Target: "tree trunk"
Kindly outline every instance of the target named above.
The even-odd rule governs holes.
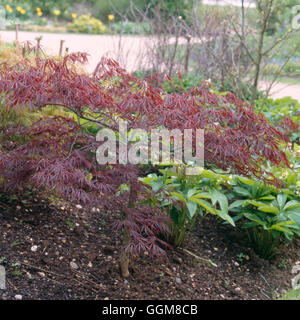
[[[121,274],[123,278],[127,278],[130,276],[129,269],[129,251],[127,252],[125,251],[125,247],[129,244],[130,240],[129,232],[126,228],[123,233],[123,248],[120,257],[120,264]]]
[[[128,228],[125,227],[123,233],[123,248],[121,253],[119,262],[120,264],[121,274],[123,278],[127,278],[130,276],[129,269],[130,253],[124,249],[129,245],[130,241],[130,234]],[[133,190],[132,185],[130,188],[130,193],[128,205],[128,209],[133,208],[135,208],[136,202],[137,192]],[[126,212],[124,219],[128,218],[127,217],[127,214]]]

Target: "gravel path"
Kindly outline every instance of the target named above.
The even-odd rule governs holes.
[[[34,43],[37,37],[42,35],[42,45],[46,53],[53,55],[57,55],[59,51],[60,41],[65,39],[64,48],[68,47],[70,53],[73,52],[83,51],[89,53],[89,63],[86,70],[92,72],[103,55],[107,55],[117,60],[129,71],[133,71],[139,68],[140,64],[144,62],[145,54],[151,47],[151,42],[154,41],[153,38],[138,36],[123,36],[121,42],[119,36],[103,35],[91,35],[69,34],[63,34],[24,32],[19,32],[19,42],[30,41]],[[290,96],[300,101],[300,85],[294,85],[282,83],[277,83],[272,90],[272,97],[279,98],[286,96]],[[0,40],[6,42],[11,42],[15,40],[15,31],[0,31]],[[261,89],[265,88],[266,83],[262,82]],[[123,52],[122,56],[118,53]]]
[[[38,36],[43,36],[41,44],[45,52],[51,55],[58,55],[61,40],[64,40],[64,48],[69,48],[69,53],[82,51],[86,52],[90,55],[89,60],[89,64],[86,69],[89,71],[93,71],[100,59],[104,55],[108,55],[113,58],[118,60],[124,66],[131,71],[136,68],[137,61],[141,53],[141,49],[146,47],[146,42],[149,41],[146,37],[130,36],[124,36],[120,45],[119,40],[119,36],[101,35],[90,35],[68,34],[41,33],[29,32],[19,32],[19,42],[29,41],[35,43]],[[15,31],[2,31],[0,34],[0,40],[6,42],[11,42],[15,41]],[[123,51],[125,54],[121,62],[118,53],[121,44]]]
[[[271,96],[274,98],[281,98],[287,96],[289,96],[299,101],[300,103],[300,85],[295,84],[281,83],[276,83],[273,87],[271,91]],[[262,82],[261,84],[261,88],[264,89],[266,85],[266,82]]]

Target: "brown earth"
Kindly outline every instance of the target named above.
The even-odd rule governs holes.
[[[39,196],[28,192],[21,201],[3,194],[0,198],[0,263],[6,268],[7,278],[7,290],[0,290],[0,300],[15,299],[15,295],[22,295],[22,299],[63,300],[77,299],[92,300],[140,299],[181,300],[189,299],[238,300],[255,300],[274,299],[281,291],[289,289],[293,264],[300,259],[300,244],[298,240],[291,244],[271,262],[259,258],[248,246],[245,236],[229,226],[223,225],[211,216],[196,226],[184,248],[196,255],[213,261],[217,268],[179,249],[168,251],[165,257],[151,258],[146,252],[144,256],[132,259],[130,268],[131,276],[125,281],[120,275],[118,261],[120,246],[120,235],[110,228],[111,222],[118,218],[118,214],[111,212],[89,211],[73,206],[52,205]]]

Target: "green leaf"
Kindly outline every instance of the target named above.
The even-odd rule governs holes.
[[[256,207],[264,206],[266,205],[265,203],[253,200],[245,200],[243,205],[244,207],[248,205],[252,205]]]
[[[231,204],[229,207],[229,210],[231,210],[238,207],[241,207],[245,201],[246,200],[237,200],[232,203]]]
[[[201,172],[201,177],[206,178],[213,179],[218,177],[218,174],[215,173],[209,170],[203,170],[202,174]]]
[[[192,201],[188,201],[186,204],[188,209],[190,219],[191,217],[192,219],[197,210],[197,203],[196,203]]]
[[[247,189],[239,187],[235,187],[233,188],[235,192],[239,195],[247,197],[251,197],[251,194]]]
[[[190,199],[194,194],[198,192],[198,190],[196,189],[190,189],[187,194],[187,199]]]
[[[224,214],[228,214],[228,200],[226,196],[216,189],[212,189],[210,192],[212,196],[212,201],[214,205],[217,202],[219,202],[221,209]]]
[[[198,193],[192,197],[190,198],[193,199],[195,198],[196,200],[197,198],[204,199],[211,199],[212,197],[210,193],[206,192],[201,192],[203,193]]]
[[[297,182],[297,173],[290,173],[287,178],[287,183],[290,185],[295,185]]]
[[[243,183],[249,186],[253,186],[256,182],[252,180],[242,177],[237,177],[238,179],[239,180]]]
[[[245,223],[242,227],[244,229],[248,228],[252,228],[260,225],[260,223],[256,222],[247,222],[249,223]]]
[[[267,196],[266,196],[258,198],[258,200],[270,200],[271,201],[275,199],[275,197],[271,195]]]
[[[277,224],[269,228],[271,230],[277,230],[285,233],[292,234],[292,232],[288,229],[281,227],[281,225]]]
[[[235,227],[235,224],[233,220],[230,215],[227,214],[222,211],[218,210],[217,211],[217,215],[228,222],[233,226]]]
[[[279,194],[277,197],[277,201],[279,205],[279,208],[282,210],[287,200],[287,195],[285,194]]]
[[[264,226],[266,226],[266,223],[260,220],[256,215],[248,213],[245,213],[244,216],[248,219],[252,221],[256,222],[261,225]]]
[[[217,214],[217,210],[211,206],[211,204],[204,200],[196,199],[192,200],[195,202],[203,208],[208,212],[216,215]]]
[[[181,193],[177,192],[172,192],[170,193],[173,197],[174,198],[176,199],[174,200],[179,200],[185,202],[186,202],[186,199]]]
[[[290,201],[284,206],[284,210],[290,210],[300,208],[300,204],[297,200],[294,200]],[[300,209],[299,212],[300,214]]]
[[[156,192],[162,188],[163,184],[160,182],[155,182],[151,185],[154,192]]]
[[[277,215],[279,215],[279,211],[278,208],[271,206],[261,206],[257,208],[259,211],[269,213],[273,213]]]

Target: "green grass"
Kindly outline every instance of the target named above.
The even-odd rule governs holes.
[[[281,76],[276,79],[276,82],[283,83],[285,83],[295,85],[300,85],[300,76],[298,77]],[[271,76],[264,76],[264,80],[269,80],[269,81],[273,80]]]
[[[277,80],[277,82],[281,82],[291,84],[296,84],[294,85],[300,84],[300,77],[279,77]]]
[[[300,300],[300,287],[299,289],[293,290],[288,291],[286,294],[282,295],[280,299],[278,300]]]

